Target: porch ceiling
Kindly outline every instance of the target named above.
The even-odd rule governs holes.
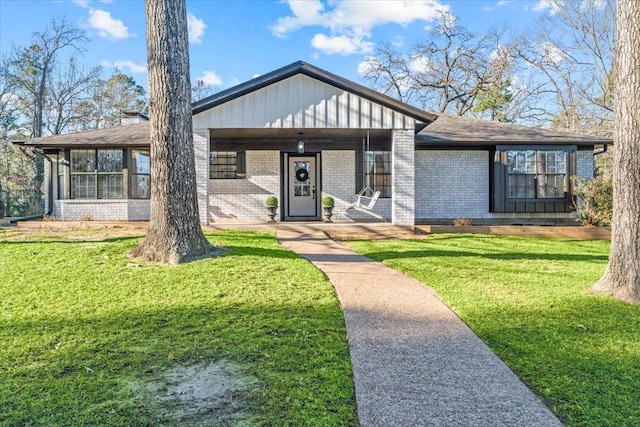
[[[341,139],[366,138],[368,133],[370,139],[384,139],[390,137],[391,131],[387,129],[362,129],[296,128],[217,128],[209,129],[211,139],[296,139],[301,137],[304,139]]]

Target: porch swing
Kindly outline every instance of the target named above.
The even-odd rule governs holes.
[[[347,209],[363,209],[368,211],[372,211],[376,203],[380,196],[381,192],[379,191],[375,191],[366,183],[364,173],[363,174],[363,189],[355,194],[355,202],[349,205]],[[370,151],[370,146],[369,133],[367,130],[366,151],[364,149],[365,144],[363,139],[363,166],[365,163],[365,157],[367,152]]]
[[[373,191],[368,185],[359,192],[355,194],[355,202],[349,205],[349,208],[359,208],[369,210],[369,211],[373,209],[377,201],[380,196],[380,191]]]

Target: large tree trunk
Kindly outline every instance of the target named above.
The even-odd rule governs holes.
[[[157,262],[175,264],[213,254],[213,249],[203,234],[198,217],[190,92],[187,26],[185,0],[146,0],[148,70],[149,82],[149,112],[151,127],[151,208],[149,229],[143,241],[130,255]]]
[[[602,279],[591,288],[593,291],[606,293],[622,300],[634,303],[640,303],[640,73],[640,2],[636,0],[617,0],[617,74],[615,108],[613,187],[613,212],[611,249],[608,267]]]

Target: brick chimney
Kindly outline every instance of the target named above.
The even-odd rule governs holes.
[[[149,118],[144,114],[138,111],[128,110],[122,112],[121,121],[121,125],[127,125],[140,123],[144,122],[149,121]]]

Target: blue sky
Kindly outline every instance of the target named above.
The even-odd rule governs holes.
[[[227,88],[296,61],[302,60],[354,81],[359,81],[358,66],[377,43],[387,41],[406,48],[426,38],[438,9],[448,9],[458,16],[462,25],[473,31],[482,32],[493,26],[500,26],[508,23],[516,30],[533,25],[539,14],[554,13],[548,0],[298,0],[278,1],[256,0],[187,0],[190,39],[191,83],[200,78],[219,89]],[[43,29],[54,17],[66,19],[69,23],[85,30],[91,40],[86,46],[83,61],[87,66],[102,65],[107,68],[117,67],[147,88],[144,0],[0,0],[0,51],[6,55],[14,46],[27,46],[33,31]]]

